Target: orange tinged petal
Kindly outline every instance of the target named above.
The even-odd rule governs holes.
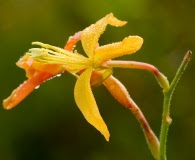
[[[21,68],[25,69],[26,73],[26,75],[29,79],[30,78],[34,77],[37,73],[42,72],[50,73],[51,74],[55,75],[59,73],[63,72],[64,69],[63,69],[62,65],[54,64],[49,64],[41,63],[36,61],[28,55],[24,55],[16,64]]]
[[[22,84],[17,88],[14,90],[10,96],[11,97],[9,97],[3,101],[3,105],[5,109],[11,109],[21,102],[24,98],[30,94],[34,89],[42,83],[49,78],[50,78],[54,75],[47,73],[40,73],[34,77],[30,79],[29,79]]]
[[[27,55],[25,55],[17,62],[17,66],[26,70],[26,75],[29,79],[27,80],[12,92],[12,94],[8,98],[3,101],[3,105],[5,109],[10,109],[14,107],[19,103],[27,96],[38,86],[48,79],[64,71],[61,65],[53,64],[46,64],[35,61],[35,60]]]
[[[87,121],[103,134],[106,140],[108,141],[110,135],[106,125],[102,118],[100,114],[95,100],[90,86],[90,79],[92,71],[92,68],[89,68],[81,74],[76,83],[74,91],[75,100],[77,105],[81,111]]]
[[[97,48],[95,51],[94,63],[98,63],[97,64],[107,60],[122,56],[127,54],[131,54],[135,52],[140,49],[143,43],[143,39],[141,37],[137,36],[130,36],[128,37],[124,38],[122,42],[118,42],[102,46]]]
[[[75,34],[74,36],[70,36],[64,48],[64,49],[68,51],[72,51],[74,48],[77,42],[80,41],[81,37],[82,31],[80,31],[76,33]]]
[[[99,38],[101,34],[105,31],[107,25],[109,24],[115,26],[122,26],[126,24],[126,22],[125,21],[121,21],[114,17],[115,16],[111,13],[107,15],[106,16],[90,26],[83,30],[81,37],[81,40],[83,48],[85,52],[88,56],[89,58],[93,58],[95,48],[97,47]]]

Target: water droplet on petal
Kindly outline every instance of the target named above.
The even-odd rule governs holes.
[[[41,86],[39,85],[34,88],[37,89]]]
[[[17,96],[17,94],[15,94],[14,93],[13,98],[16,98]]]
[[[58,77],[59,77],[62,75],[60,74],[55,75]]]

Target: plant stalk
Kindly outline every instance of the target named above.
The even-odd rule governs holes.
[[[164,96],[163,111],[162,120],[160,136],[160,151],[159,160],[167,160],[166,153],[166,146],[167,138],[169,127],[171,123],[170,113],[170,109],[171,99],[176,86],[177,85],[180,78],[182,74],[187,66],[189,61],[190,61],[192,53],[191,51],[188,51],[184,57],[184,58],[180,66],[177,71],[175,76],[168,90],[164,92]]]

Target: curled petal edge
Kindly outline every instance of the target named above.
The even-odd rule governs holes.
[[[117,27],[125,25],[128,22],[119,20],[111,13],[110,13],[103,18],[98,21],[94,24],[93,24],[82,31],[81,40],[82,45],[85,52],[88,56],[89,58],[93,58],[94,54],[94,50],[95,50],[98,44],[98,41],[100,36],[105,30],[107,25],[109,24]]]

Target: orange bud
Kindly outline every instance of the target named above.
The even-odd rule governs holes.
[[[109,77],[109,78],[104,81],[104,84],[108,90],[113,96],[116,100],[124,106],[128,108],[132,108],[132,104],[131,103],[132,101],[129,94],[127,90],[121,82],[112,76]]]

